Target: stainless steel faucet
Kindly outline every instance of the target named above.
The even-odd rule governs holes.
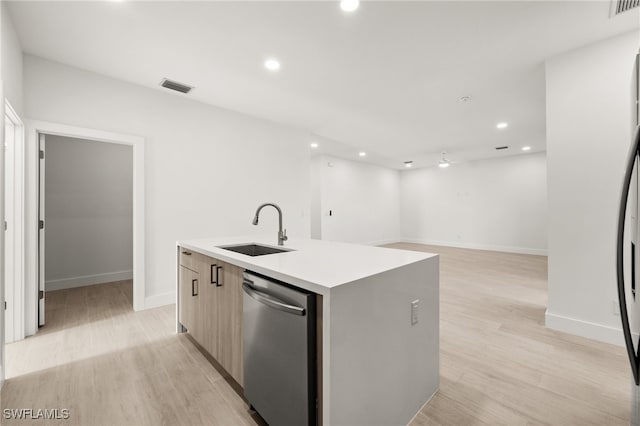
[[[264,203],[257,208],[252,224],[257,226],[259,221],[259,216],[261,209],[267,206],[272,206],[277,210],[279,217],[278,245],[282,246],[288,238],[286,234],[286,230],[283,230],[282,219],[282,211],[279,206],[273,203]]]

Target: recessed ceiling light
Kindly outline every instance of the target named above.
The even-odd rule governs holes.
[[[531,150],[531,147],[529,146],[524,146],[523,148],[522,146],[522,151],[527,151]]]
[[[442,152],[442,156],[440,162],[439,160],[438,166],[441,168],[446,168],[450,166],[450,160],[447,158],[446,153],[447,152]]]
[[[404,164],[406,168],[411,168],[413,164],[413,161],[405,161]]]
[[[442,156],[442,157],[438,163],[438,167],[443,168],[441,169],[446,169],[451,163],[447,157],[447,153],[443,151]]]
[[[508,123],[504,122],[503,122],[496,124],[496,128],[501,129],[507,128],[508,127]]]
[[[471,100],[471,96],[465,95],[467,96],[463,96],[458,99],[459,101],[464,103],[472,101]]]
[[[278,60],[271,58],[272,59],[267,59],[264,64],[264,65],[268,70],[275,71],[280,69],[280,63]]]
[[[352,12],[359,8],[359,0],[341,0],[340,2],[340,6],[343,11],[348,12]]]
[[[312,148],[318,148],[319,144],[318,146],[318,143],[311,143],[310,146]]]
[[[363,157],[366,156],[366,152],[359,152],[359,156]]]

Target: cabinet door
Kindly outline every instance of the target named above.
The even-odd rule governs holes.
[[[195,336],[197,332],[197,318],[199,315],[199,274],[184,266],[180,266],[179,283],[180,290],[179,309],[179,321],[191,334]]]
[[[202,341],[199,341],[205,350],[216,359],[218,358],[218,311],[217,301],[219,292],[218,289],[218,276],[221,272],[221,265],[218,260],[203,255],[200,266],[202,281],[201,285],[200,308],[200,318],[202,331],[201,335]]]
[[[227,263],[222,263],[218,278],[223,280],[219,284],[217,297],[218,315],[218,353],[217,360],[239,384],[243,386],[243,338],[242,334],[243,326],[243,293],[242,289],[243,269]]]

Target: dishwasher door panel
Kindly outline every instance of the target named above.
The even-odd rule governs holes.
[[[244,341],[244,392],[247,399],[260,415],[272,426],[295,426],[315,424],[316,413],[315,382],[315,295],[285,286],[281,284],[250,273],[245,273],[243,301]]]

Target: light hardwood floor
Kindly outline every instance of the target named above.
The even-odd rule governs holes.
[[[394,244],[390,247],[441,253],[441,352],[441,389],[418,415],[411,425],[623,425],[629,423],[629,393],[630,381],[625,351],[621,348],[549,330],[544,327],[544,313],[547,301],[546,258],[542,257],[409,244]],[[185,335],[175,335],[175,306],[170,306],[134,313],[131,309],[131,281],[47,293],[47,325],[35,336],[7,346],[7,380],[0,396],[2,408],[68,408],[72,416],[68,421],[34,421],[33,424],[130,425],[177,425],[181,424],[252,425],[257,421],[248,413],[246,404]],[[24,421],[2,420],[2,424],[29,424]]]
[[[31,422],[1,420],[1,424],[145,425],[253,425],[257,423],[249,414],[245,403],[184,334],[175,335],[175,305],[138,312],[132,311],[132,285],[130,280],[47,293],[46,303],[47,325],[35,336],[7,346],[7,380],[2,391],[1,408],[67,408],[70,412],[70,420],[36,421]]]
[[[440,363],[441,383],[439,391],[415,419],[412,425],[629,425],[630,375],[625,352],[623,348],[549,330],[544,325],[544,315],[547,304],[547,257],[429,246],[402,243],[389,245],[391,247],[439,253],[441,277],[440,310]]]

